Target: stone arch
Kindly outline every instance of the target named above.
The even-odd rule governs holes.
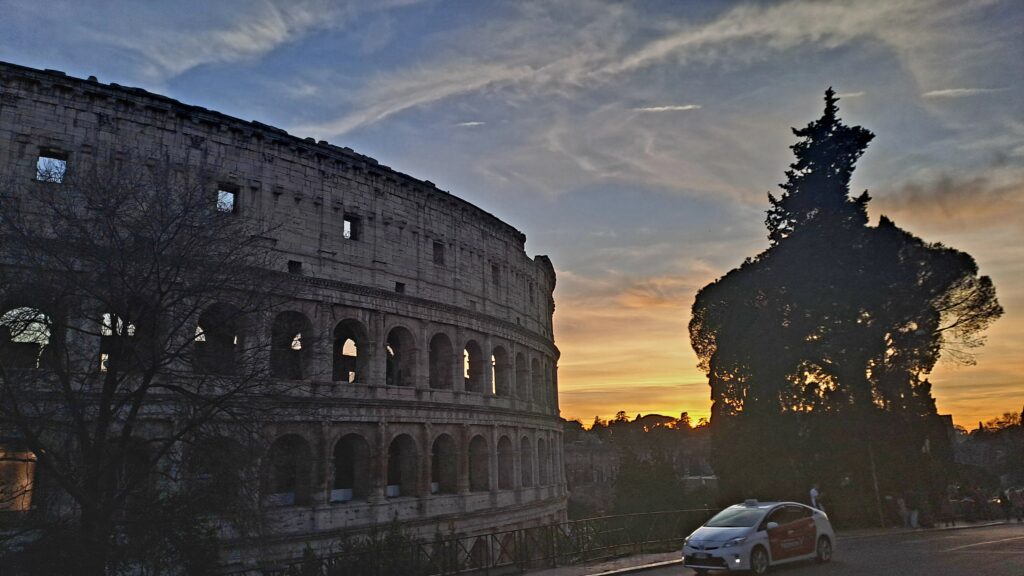
[[[518,352],[515,357],[515,376],[516,396],[523,401],[529,399],[530,386],[529,377],[529,370],[524,352]]]
[[[419,460],[418,450],[415,442],[409,434],[400,434],[391,441],[388,451],[387,481],[386,492],[386,497],[411,496],[418,496]]]
[[[125,504],[125,512],[129,517],[145,513],[145,507],[150,504],[154,495],[156,474],[153,452],[143,438],[132,437],[125,441],[109,439],[109,455],[114,465],[113,479],[116,490],[126,495]]]
[[[185,483],[193,498],[199,498],[203,503],[204,508],[220,509],[227,510],[240,501],[244,484],[248,459],[246,450],[236,440],[221,436],[217,436],[199,441],[190,446],[185,456]]]
[[[336,325],[333,332],[333,353],[332,380],[351,383],[360,382],[365,382],[368,370],[369,349],[367,332],[365,328],[359,321],[352,319],[345,319]]]
[[[371,494],[372,486],[370,456],[370,447],[367,441],[359,434],[351,433],[345,435],[336,442],[333,452],[333,461],[334,475],[330,502],[344,502],[352,500],[367,500]]]
[[[451,389],[453,381],[453,360],[454,350],[448,335],[442,332],[438,332],[431,338],[429,348],[429,387],[435,389]]]
[[[495,395],[500,396],[507,397],[511,395],[511,377],[512,367],[509,360],[509,355],[505,348],[501,346],[495,346],[492,351],[491,364],[492,362],[492,379]]]
[[[497,445],[498,463],[498,488],[502,490],[514,489],[514,452],[511,440],[506,436],[502,436],[499,440]]]
[[[469,483],[470,491],[486,491],[490,490],[489,450],[485,438],[481,435],[476,435],[471,439],[468,452],[469,464]]]
[[[309,376],[310,368],[312,364],[313,336],[312,324],[304,314],[293,311],[284,311],[275,317],[271,330],[271,375],[277,378],[293,380],[299,380]]]
[[[483,352],[479,344],[474,340],[468,340],[465,345],[463,352],[463,374],[465,389],[466,391],[478,393],[487,393],[484,377],[485,373]]]
[[[138,328],[134,320],[109,312],[105,312],[99,315],[99,333],[100,337],[98,367],[101,372],[112,370],[123,372],[131,369],[138,359],[135,352],[138,333]]]
[[[53,323],[51,317],[38,308],[30,307],[14,307],[0,315],[0,365],[8,369],[34,369],[42,367],[50,346]]]
[[[534,462],[532,441],[526,436],[522,436],[520,443],[521,483],[523,487],[532,487],[534,484]]]
[[[194,342],[194,368],[198,373],[225,375],[235,374],[239,367],[244,327],[241,313],[235,306],[225,303],[215,303],[205,309],[199,316]]]
[[[541,438],[537,440],[538,474],[538,485],[542,486],[550,484],[550,459],[548,444],[545,439]]]
[[[454,439],[448,434],[442,433],[433,441],[431,456],[431,493],[457,493],[458,462],[456,445]]]
[[[299,505],[308,503],[311,493],[312,452],[308,442],[302,437],[296,434],[286,434],[276,439],[269,448],[264,466],[263,485],[264,502],[270,505]]]
[[[386,341],[386,384],[394,386],[413,386],[415,381],[416,355],[416,344],[412,332],[403,326],[395,326],[388,333]]]
[[[543,405],[545,397],[543,386],[543,375],[540,362],[537,358],[533,358],[530,365],[531,369],[530,371],[532,387],[532,399],[535,404]]]

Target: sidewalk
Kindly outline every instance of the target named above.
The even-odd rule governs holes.
[[[553,568],[527,572],[531,576],[608,576],[629,574],[653,568],[681,563],[679,550],[670,552],[628,556],[591,564]],[[910,529],[901,527],[881,528],[869,528],[841,531],[836,534],[839,541],[881,536],[977,528],[1005,524],[1003,520],[998,521],[960,522],[955,526],[943,526],[931,528]]]

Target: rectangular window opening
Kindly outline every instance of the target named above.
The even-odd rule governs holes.
[[[500,276],[500,266],[496,264],[491,266],[492,281],[493,285],[497,287],[501,285]]]
[[[395,282],[394,291],[401,294],[405,293],[405,289],[406,287],[405,283],[399,282]]]
[[[350,240],[359,240],[361,235],[360,224],[360,220],[357,216],[346,214],[343,218],[343,238]]]
[[[218,212],[225,213],[237,213],[238,209],[238,193],[236,189],[232,189],[225,187],[220,187],[217,192],[216,208]]]
[[[287,265],[288,267],[288,272],[291,274],[295,274],[302,275],[302,261],[289,260]]]
[[[36,180],[44,182],[62,183],[66,174],[67,162],[67,154],[57,151],[44,149],[40,151],[37,161],[37,169]]]
[[[439,241],[433,241],[433,260],[434,264],[443,266],[445,263],[445,248],[443,243]]]

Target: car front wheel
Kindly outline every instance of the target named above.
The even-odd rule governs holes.
[[[765,574],[768,572],[769,564],[769,558],[766,550],[762,547],[758,546],[751,551],[750,564],[750,571],[754,574]]]
[[[818,539],[817,546],[817,552],[816,557],[817,561],[822,563],[829,562],[832,557],[832,546],[828,537],[823,536]]]

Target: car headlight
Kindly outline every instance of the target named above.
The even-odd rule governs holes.
[[[736,537],[725,542],[722,546],[723,548],[727,548],[741,545],[746,541],[747,537]]]
[[[692,535],[690,536],[688,536],[684,539],[683,544],[684,547],[688,545],[692,537]]]

